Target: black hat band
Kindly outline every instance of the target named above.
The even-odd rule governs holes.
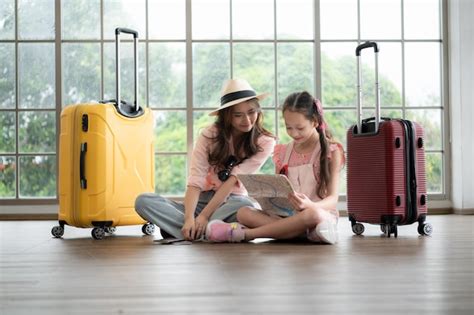
[[[229,93],[221,97],[221,106],[238,99],[249,97],[256,97],[256,92],[252,90],[244,90],[240,91]]]

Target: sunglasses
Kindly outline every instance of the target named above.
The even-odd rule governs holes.
[[[237,158],[231,154],[225,164],[225,169],[218,172],[218,178],[223,182],[224,182],[230,177],[232,168],[238,163]]]

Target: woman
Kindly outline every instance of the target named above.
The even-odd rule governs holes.
[[[247,206],[253,206],[253,202],[247,196],[247,191],[238,181],[235,175],[243,173],[252,173],[258,170],[272,153],[275,143],[275,137],[262,127],[263,115],[260,109],[259,101],[266,98],[268,94],[257,94],[247,81],[240,79],[233,79],[225,82],[221,94],[221,106],[208,115],[218,116],[215,122],[203,130],[196,142],[190,163],[190,173],[187,182],[184,204],[176,202],[152,193],[142,194],[136,200],[135,209],[142,218],[157,225],[161,231],[174,237],[187,240],[195,240],[204,236],[208,221],[217,219],[226,222],[232,222],[236,220],[236,213],[239,208]]]

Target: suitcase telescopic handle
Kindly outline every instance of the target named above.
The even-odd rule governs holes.
[[[134,30],[126,28],[116,28],[115,31],[116,56],[116,97],[117,107],[121,107],[120,88],[121,87],[120,80],[120,34],[124,33],[133,35],[134,43],[134,88],[135,108],[135,112],[139,113],[138,94],[138,36],[138,32]]]
[[[360,56],[361,51],[364,49],[373,47],[374,48],[374,52],[377,53],[379,52],[378,46],[376,42],[372,42],[368,41],[364,43],[359,45],[356,49],[356,56]]]
[[[357,133],[362,133],[362,86],[361,88],[362,80],[362,75],[361,52],[362,50],[368,48],[373,48],[375,57],[375,96],[376,100],[375,127],[375,133],[377,133],[379,128],[380,118],[380,90],[378,74],[378,58],[379,48],[376,42],[367,41],[365,43],[358,45],[356,49],[357,65],[357,70],[358,74],[357,79],[358,98],[357,105]]]

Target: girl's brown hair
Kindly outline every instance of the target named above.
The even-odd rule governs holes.
[[[232,136],[232,120],[233,106],[219,110],[215,124],[217,128],[217,137],[211,138],[214,143],[208,156],[208,160],[210,164],[218,169],[226,168],[226,163],[231,155],[230,140]],[[270,132],[263,127],[263,117],[258,100],[256,98],[248,101],[256,105],[255,109],[259,112],[254,126],[249,132],[245,133],[238,139],[233,139],[234,149],[234,155],[237,159],[238,162],[242,162],[245,158],[248,158],[263,150],[258,144],[257,142],[260,136],[264,135],[274,137],[271,132]]]
[[[317,190],[317,194],[320,198],[324,198],[327,194],[330,177],[330,173],[328,153],[330,144],[336,142],[328,129],[322,113],[322,107],[320,102],[314,98],[311,94],[306,91],[296,92],[289,95],[285,100],[283,105],[282,112],[288,111],[301,113],[309,120],[313,122],[314,121],[318,123],[316,129],[319,135],[320,145],[321,149],[320,156],[320,184]]]

